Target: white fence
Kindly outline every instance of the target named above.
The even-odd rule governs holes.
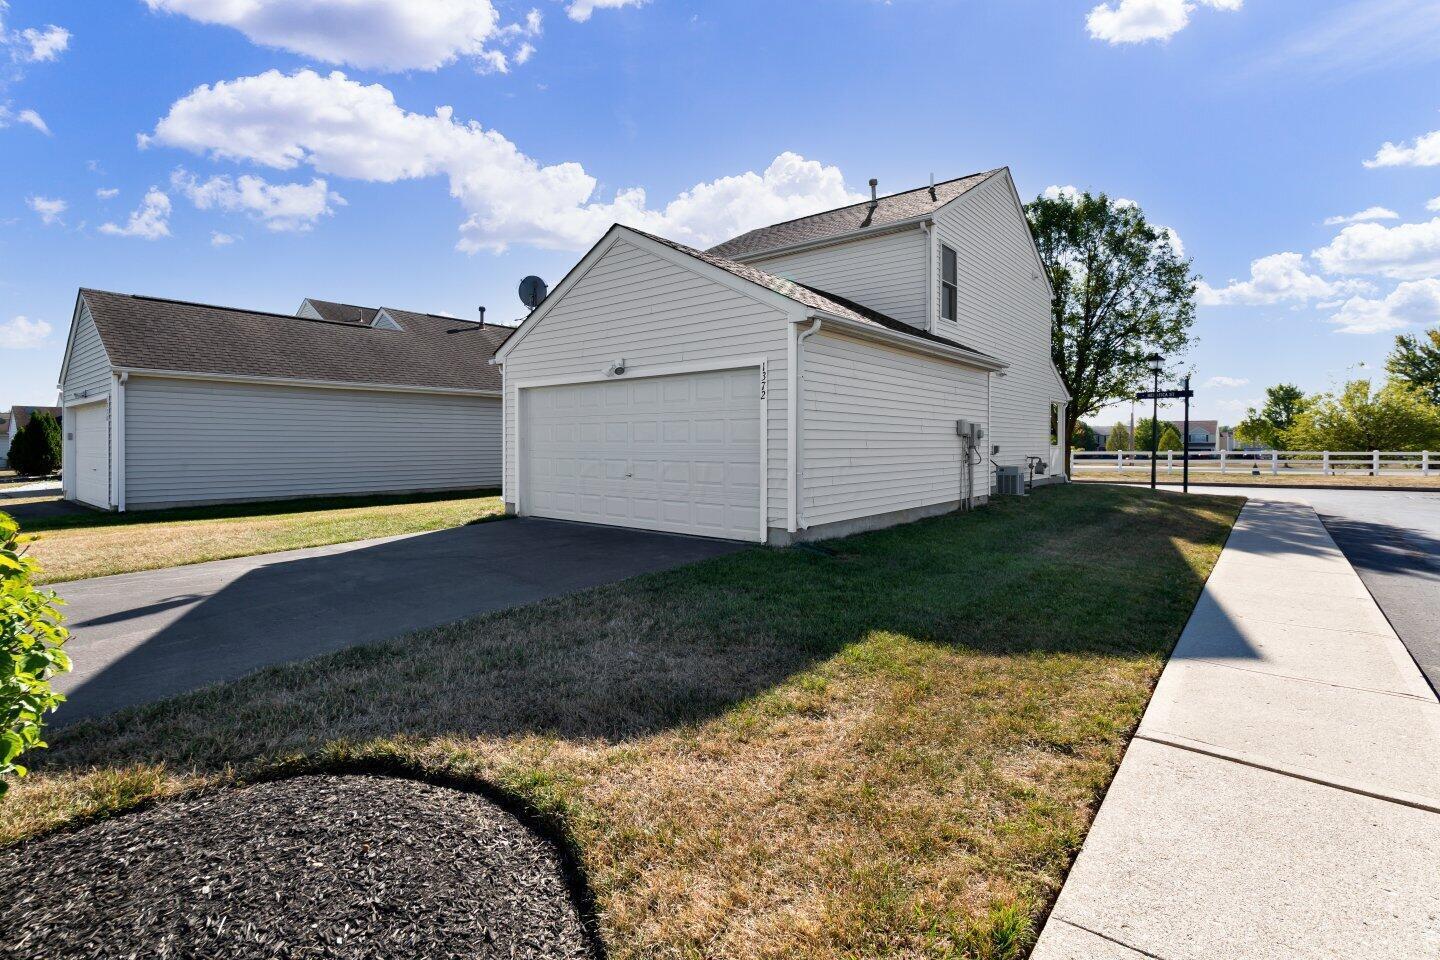
[[[1385,451],[1190,451],[1190,471],[1195,472],[1246,475],[1403,476],[1420,477],[1440,476],[1440,454],[1431,451],[1409,452]],[[1149,473],[1151,456],[1150,451],[1073,451],[1072,470],[1078,472],[1120,471],[1142,469]],[[1156,456],[1157,470],[1168,475],[1178,475],[1183,472],[1184,456],[1181,451],[1160,451]]]

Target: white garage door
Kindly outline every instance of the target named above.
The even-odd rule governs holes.
[[[528,515],[733,539],[759,540],[761,532],[761,483],[760,376],[757,368],[529,389],[522,390],[522,512]]]
[[[74,433],[75,469],[74,486],[76,498],[82,502],[101,507],[109,507],[109,460],[108,403],[101,402],[77,407],[67,410],[67,429]]]

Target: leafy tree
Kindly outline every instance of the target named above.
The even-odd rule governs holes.
[[[1099,448],[1098,438],[1093,428],[1083,421],[1077,421],[1071,435],[1071,447],[1084,451],[1093,451]]]
[[[1127,427],[1121,423],[1116,423],[1110,433],[1105,446],[1108,451],[1123,451],[1132,449],[1130,433]]]
[[[1076,421],[1109,403],[1128,398],[1151,379],[1144,357],[1153,352],[1173,358],[1189,346],[1197,278],[1166,229],[1149,224],[1138,205],[1113,201],[1107,195],[1086,193],[1080,196],[1037,197],[1025,209],[1052,287],[1052,358],[1073,400],[1067,409],[1067,435]]]
[[[1395,378],[1425,393],[1431,402],[1440,404],[1440,328],[1423,332],[1423,339],[1410,335],[1397,336],[1394,349],[1386,360],[1386,369]]]
[[[61,466],[62,437],[60,425],[53,415],[46,411],[35,411],[28,422],[22,427],[13,440],[8,455],[9,467],[24,475],[43,476],[55,473]]]
[[[1244,446],[1283,449],[1279,434],[1274,424],[1264,417],[1255,408],[1250,408],[1246,416],[1235,428],[1235,437],[1238,443]]]
[[[1151,448],[1152,438],[1155,433],[1155,422],[1149,417],[1137,421],[1133,441],[1135,445],[1134,450],[1146,451]],[[1167,449],[1163,446],[1164,432],[1168,424],[1162,421],[1160,425],[1160,439],[1162,444],[1158,449]]]
[[[1158,449],[1162,451],[1183,451],[1183,441],[1179,432],[1173,425],[1166,423],[1162,428],[1159,439]]]
[[[1406,383],[1393,381],[1376,391],[1367,379],[1349,382],[1339,394],[1323,394],[1313,399],[1285,435],[1291,448],[1313,450],[1386,450],[1415,451],[1440,447],[1440,406],[1430,401],[1424,393]]]
[[[22,556],[17,545],[18,524],[7,514],[0,512],[0,797],[9,789],[5,775],[24,776],[26,769],[16,761],[25,751],[46,746],[41,737],[43,715],[57,707],[66,698],[50,689],[50,678],[71,668],[69,660],[61,648],[68,635],[56,610],[57,599],[54,593],[37,588],[32,581],[38,566],[32,559]]]
[[[1305,409],[1309,402],[1301,389],[1294,384],[1280,384],[1266,389],[1266,400],[1260,414],[1282,433],[1287,430],[1294,424],[1295,420]]]

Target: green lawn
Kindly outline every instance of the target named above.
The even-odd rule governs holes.
[[[503,504],[493,492],[470,491],[461,493],[315,499],[118,513],[91,511],[22,523],[22,543],[42,567],[41,580],[51,583],[121,573],[453,527],[503,516]]]
[[[261,673],[239,681],[60,731],[0,807],[0,842],[7,843],[191,789],[314,770],[378,769],[486,787],[528,808],[574,851],[611,958],[1012,958],[1024,955],[1063,880],[1163,666],[1234,521],[1241,500],[1098,486],[1057,486],[982,509],[828,543],[827,550],[761,548]]]

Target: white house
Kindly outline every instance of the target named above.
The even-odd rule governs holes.
[[[507,509],[520,514],[782,544],[874,528],[944,511],[990,495],[994,465],[1023,465],[1037,457],[1053,479],[1064,464],[1057,429],[1068,396],[1050,358],[1050,287],[1008,170],[1002,168],[755,230],[703,252],[617,225],[580,261],[495,355],[504,370],[504,493]],[[956,427],[960,419],[980,425],[987,437],[968,453]]]
[[[513,329],[390,308],[371,309],[307,299],[294,316],[84,289],[78,295],[60,377],[64,422],[64,496],[100,508],[119,510],[320,495],[476,488],[500,484],[501,381],[489,359]]]

